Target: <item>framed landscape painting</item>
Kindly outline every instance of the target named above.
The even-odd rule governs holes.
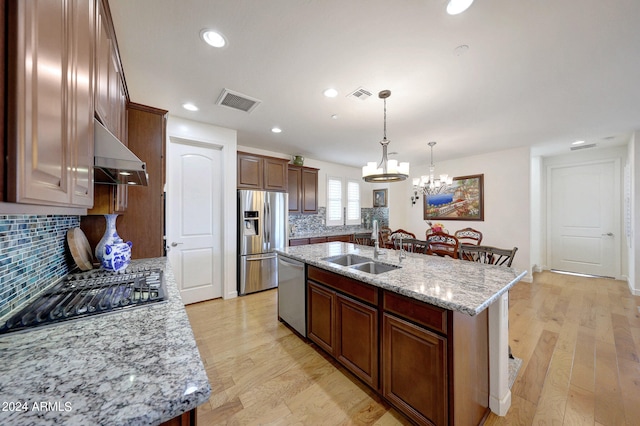
[[[483,182],[483,174],[458,177],[454,177],[452,184],[442,189],[438,194],[429,194],[423,197],[424,201],[424,220],[449,220],[484,221]]]

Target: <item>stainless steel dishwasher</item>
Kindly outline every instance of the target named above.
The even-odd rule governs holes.
[[[285,322],[303,336],[307,337],[306,328],[306,296],[305,273],[305,264],[287,257],[278,254],[278,315],[281,320]]]

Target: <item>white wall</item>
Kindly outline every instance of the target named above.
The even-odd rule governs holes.
[[[435,163],[436,174],[446,173],[450,176],[459,176],[484,174],[484,221],[440,220],[451,233],[462,228],[471,227],[483,233],[483,244],[504,248],[519,247],[512,266],[519,270],[526,270],[530,273],[523,279],[531,281],[532,266],[530,252],[531,239],[530,234],[530,164],[531,166],[529,148],[519,148]],[[392,216],[390,212],[390,228],[402,227],[424,239],[427,226],[423,218],[423,195],[413,207],[410,201],[412,183],[411,178],[404,182],[389,185]],[[428,174],[428,164],[418,165],[411,163],[411,177]]]
[[[619,160],[621,165],[625,164],[627,160],[627,152],[628,148],[624,146],[614,147],[614,148],[582,150],[571,152],[567,154],[544,158],[543,163],[544,170],[541,177],[542,184],[542,188],[540,192],[540,203],[543,208],[543,223],[541,239],[541,259],[547,259],[546,216],[546,201],[547,197],[546,184],[547,168],[552,166],[561,165],[577,164],[608,159]],[[623,278],[627,276],[629,260],[628,255],[628,250],[625,238],[619,238],[620,244],[621,261],[620,268]],[[623,208],[621,208],[619,222],[621,224],[620,229],[617,233],[620,235],[624,234]],[[621,167],[620,174],[620,182],[623,182],[624,167]],[[622,194],[623,189],[621,184],[620,193],[620,201],[624,200]],[[543,267],[547,266],[543,262]]]
[[[640,252],[638,248],[640,247],[640,234],[638,231],[640,228],[640,131],[636,131],[628,145],[627,156],[627,163],[630,169],[630,188],[631,198],[630,202],[631,216],[631,222],[630,237],[626,240],[628,251],[628,269],[627,273],[629,288],[634,295],[640,295]]]
[[[531,253],[531,263],[533,272],[539,272],[544,268],[543,247],[543,236],[545,233],[546,216],[543,209],[542,196],[543,157],[531,157],[531,188],[530,196],[531,210],[530,231],[531,243],[530,247]]]
[[[223,299],[237,297],[237,278],[236,274],[237,256],[237,233],[236,229],[237,225],[236,201],[237,157],[236,153],[237,141],[237,132],[234,130],[175,117],[170,115],[167,122],[167,146],[170,142],[171,137],[175,137],[214,145],[222,147],[222,153],[224,160],[224,169],[222,175],[224,179],[223,186],[223,209],[222,213],[223,227],[223,257],[222,261],[223,269]]]

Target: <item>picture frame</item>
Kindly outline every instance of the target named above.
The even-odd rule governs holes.
[[[386,189],[374,189],[373,192],[373,207],[387,207],[388,205],[388,196],[387,198],[388,190]]]
[[[453,177],[453,182],[437,194],[428,194],[423,197],[423,218],[430,221],[437,220],[453,220],[476,221],[484,221],[484,197],[483,193],[484,179],[484,174]]]

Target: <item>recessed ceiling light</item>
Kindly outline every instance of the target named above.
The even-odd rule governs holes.
[[[213,30],[209,29],[203,29],[200,33],[201,39],[211,46],[218,48],[224,47],[226,44],[226,40],[222,34]]]
[[[338,93],[337,90],[332,88],[328,88],[323,92],[324,96],[332,98],[337,96]]]
[[[585,143],[585,141],[583,140],[579,140],[574,142],[573,141],[572,145],[580,145]]]
[[[331,118],[335,120],[336,119],[338,119],[338,115],[337,114],[333,114],[332,116],[331,114]]]
[[[270,130],[274,133],[280,133],[283,131],[278,127],[274,127]]]
[[[189,111],[198,111],[199,108],[193,104],[191,103],[185,103],[181,106],[183,106],[183,108]]]
[[[447,13],[451,15],[456,15],[462,13],[470,7],[474,0],[450,0],[447,6]]]

